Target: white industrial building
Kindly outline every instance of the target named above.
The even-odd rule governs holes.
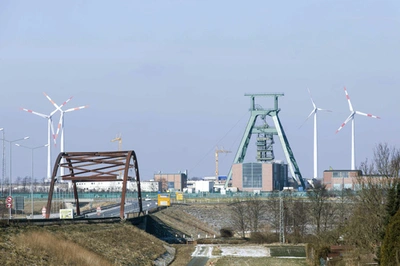
[[[209,192],[213,192],[213,188],[215,183],[214,181],[200,180],[201,181],[188,180],[187,183],[187,187],[182,191],[189,193]]]
[[[112,182],[78,182],[77,184],[77,188],[86,192],[95,191],[101,192],[104,191],[104,192],[121,191],[122,189],[123,182],[118,181],[114,181]],[[161,182],[153,181],[141,181],[140,184],[142,193],[143,192],[156,192],[161,191],[162,186]],[[135,181],[127,181],[127,190],[130,191],[137,191],[137,182]]]

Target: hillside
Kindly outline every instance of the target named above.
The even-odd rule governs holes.
[[[91,224],[36,227],[9,227],[1,229],[0,257],[1,265],[111,265],[153,265],[153,261],[166,252],[165,243],[158,239],[129,224],[121,223],[115,224]]]
[[[0,236],[2,240],[0,244],[0,259],[1,265],[153,265],[153,262],[167,252],[175,253],[169,256],[170,261],[175,254],[175,261],[170,265],[186,265],[190,259],[195,246],[187,245],[170,245],[128,223],[120,223],[112,224],[88,224],[53,226],[1,227]],[[201,235],[201,237],[219,235],[219,230],[226,219],[223,219],[226,207],[201,205],[190,206],[181,205],[170,207],[152,214],[171,228],[184,233],[188,237]],[[161,260],[160,265],[164,265]]]

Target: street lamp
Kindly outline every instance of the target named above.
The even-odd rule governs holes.
[[[5,132],[4,128],[0,128],[0,132],[1,130],[3,135],[2,138],[2,170],[1,187],[1,195],[3,196],[4,194],[3,189],[5,178],[5,140],[4,142],[5,136]]]
[[[30,187],[31,193],[31,218],[33,219],[34,204],[33,193],[33,185],[34,167],[34,150],[44,147],[50,146],[47,144],[35,147],[30,147],[22,145],[17,143],[16,146],[26,148],[31,150],[31,183]]]
[[[24,140],[29,139],[29,136],[26,137],[10,141],[3,138],[2,140],[9,143],[10,145],[9,158],[10,156],[10,166],[9,187],[9,196],[12,196],[12,190],[11,186],[12,182],[12,143],[17,142],[15,141],[20,141]],[[11,208],[9,208],[9,217],[11,220]]]

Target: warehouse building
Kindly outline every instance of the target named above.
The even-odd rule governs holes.
[[[277,163],[275,162],[271,163],[252,162],[248,163],[244,163],[234,164],[232,167],[232,186],[237,187],[239,191],[247,191],[251,192],[258,191],[263,191],[267,192],[270,191],[281,190],[285,187],[289,187],[288,174],[288,165],[283,163]]]
[[[362,176],[362,171],[358,170],[325,170],[323,174],[323,184],[326,185],[326,189],[329,190],[336,190],[349,189],[353,190],[357,188],[357,178],[361,176]]]
[[[187,171],[183,171],[185,172],[171,173],[163,173],[159,172],[156,174],[154,174],[154,181],[161,182],[162,184],[162,190],[163,192],[168,191],[172,192],[177,191],[183,191],[183,188],[187,187]]]

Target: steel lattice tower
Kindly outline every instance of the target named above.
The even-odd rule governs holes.
[[[274,144],[273,137],[274,135],[278,135],[281,144],[287,161],[292,178],[296,181],[298,185],[304,189],[307,188],[301,174],[293,153],[290,147],[289,143],[279,118],[278,114],[280,110],[278,106],[278,98],[285,95],[282,93],[266,93],[264,94],[244,94],[250,97],[250,117],[246,127],[245,131],[234,159],[233,164],[242,163],[244,160],[246,153],[252,134],[258,134],[258,139],[257,143],[258,149],[257,148],[258,153],[257,160],[262,162],[274,160],[273,145]],[[274,107],[272,108],[265,109],[256,103],[256,97],[272,97],[274,100]],[[224,187],[227,188],[232,176],[232,167],[231,167]],[[258,117],[265,121],[263,126],[255,126]],[[271,117],[275,127],[269,126],[266,121],[266,117]]]

